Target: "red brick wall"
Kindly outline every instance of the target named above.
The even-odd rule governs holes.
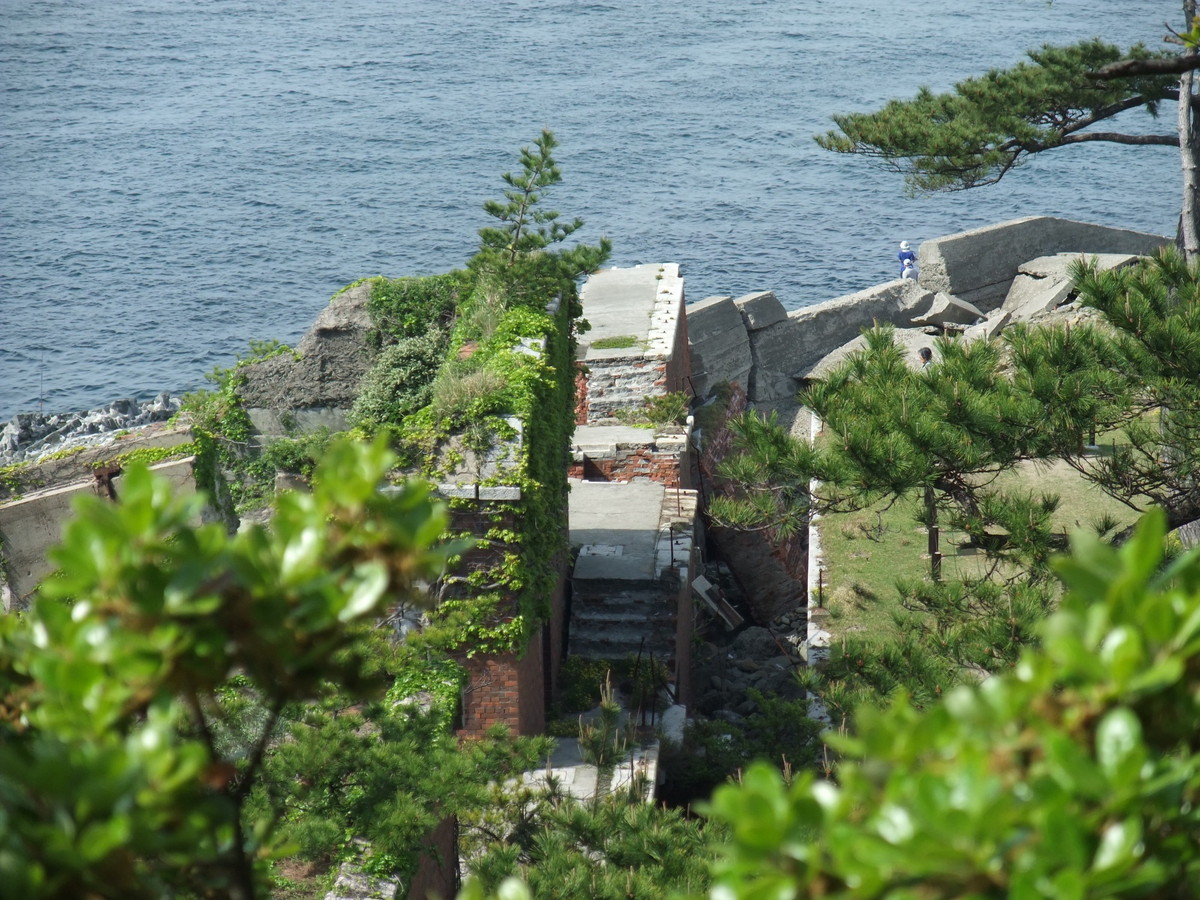
[[[678,452],[658,452],[645,448],[621,452],[617,457],[587,458],[583,463],[573,463],[568,470],[568,478],[598,481],[627,482],[640,477],[674,488],[680,487],[680,461]]]
[[[577,362],[576,385],[576,416],[575,423],[580,426],[588,423],[589,408],[588,391],[588,379],[585,365],[581,362]]]
[[[468,672],[468,682],[464,692],[461,727],[458,732],[460,738],[481,738],[488,728],[498,723],[507,724],[516,734],[531,735],[543,733],[545,726],[545,717],[542,634],[538,628],[522,656],[515,653],[479,655],[462,660]]]

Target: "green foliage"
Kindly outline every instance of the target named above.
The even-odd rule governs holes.
[[[149,467],[169,459],[191,455],[196,452],[197,446],[193,441],[184,444],[162,447],[144,447],[129,451],[107,459],[93,461],[90,465],[92,469],[97,469],[115,465],[122,467],[139,464]]]
[[[352,425],[370,430],[383,426],[400,426],[409,415],[428,405],[432,396],[432,384],[445,356],[447,345],[447,334],[435,327],[417,335],[401,338],[384,349],[363,378],[348,418]]]
[[[684,392],[671,392],[664,394],[646,397],[641,407],[635,410],[622,409],[617,411],[617,418],[627,424],[647,424],[657,426],[683,426],[689,413],[690,397]]]
[[[311,477],[333,438],[332,434],[328,428],[323,427],[314,432],[294,438],[274,440],[264,447],[262,453],[265,461],[279,471]]]
[[[368,308],[374,328],[372,341],[377,348],[408,339],[421,337],[432,331],[444,332],[449,329],[458,306],[469,289],[469,284],[463,272],[452,272],[440,275],[391,279],[379,278],[373,279]]]
[[[1008,584],[981,578],[961,581],[934,582],[909,580],[897,584],[900,606],[895,618],[895,634],[885,639],[848,633],[832,649],[831,656],[818,673],[806,669],[806,685],[820,698],[836,723],[850,723],[855,707],[886,704],[903,693],[915,708],[923,709],[937,703],[953,688],[961,684],[974,684],[994,674],[1012,669],[1023,649],[1037,643],[1037,629],[1057,599],[1054,587],[1038,580],[1020,579]]]
[[[1158,102],[1170,96],[1178,81],[1169,75],[1104,80],[1088,77],[1090,73],[1123,57],[1141,59],[1174,55],[1169,53],[1151,53],[1138,44],[1125,54],[1118,48],[1094,39],[1063,47],[1047,46],[1029,53],[1030,62],[962,81],[949,93],[937,94],[923,87],[912,100],[891,100],[880,111],[833,116],[838,129],[815,139],[825,149],[875,158],[904,176],[912,192],[966,189],[994,183],[1032,154],[1097,138],[1082,130],[1139,106],[1156,115]],[[1177,147],[1178,139],[1170,134],[1155,142]]]
[[[755,710],[736,723],[700,718],[688,724],[681,745],[664,744],[661,755],[661,766],[669,776],[659,792],[662,798],[677,806],[688,805],[708,797],[716,787],[736,777],[753,760],[762,760],[788,773],[795,767],[809,767],[817,760],[820,746],[818,725],[809,715],[809,701],[764,694],[751,688],[746,694],[755,704]]]
[[[1092,460],[1068,456],[1068,461],[1112,496],[1140,511],[1151,504],[1165,509],[1172,528],[1200,517],[1200,263],[1188,263],[1170,247],[1153,259],[1118,271],[1098,272],[1093,265],[1081,264],[1074,269],[1082,302],[1100,310],[1116,330],[1106,347],[1112,355],[1111,366],[1128,401],[1119,411],[1128,441],[1110,456]]]
[[[590,710],[600,702],[603,687],[609,677],[613,664],[608,660],[588,658],[576,655],[570,655],[565,658],[560,669],[560,691],[559,706],[564,713],[570,714]]]
[[[530,299],[541,304],[558,294],[573,305],[576,301],[574,284],[580,277],[596,271],[611,253],[611,242],[604,237],[596,247],[582,244],[569,248],[555,247],[580,228],[584,222],[577,218],[567,224],[559,220],[559,212],[542,209],[541,205],[549,188],[561,181],[561,173],[553,156],[558,143],[551,131],[544,129],[532,146],[520,150],[521,174],[503,174],[506,187],[503,201],[486,201],[483,209],[501,224],[480,229],[481,248],[468,266],[483,282],[498,281],[510,296]],[[578,317],[578,310],[572,310],[572,318]]]
[[[251,527],[232,537],[215,525],[196,526],[202,500],[196,495],[174,498],[169,486],[138,465],[126,472],[120,504],[84,497],[52,558],[58,567],[25,617],[0,619],[0,784],[4,827],[0,829],[0,883],[21,897],[66,896],[131,897],[189,894],[259,896],[264,886],[265,860],[278,849],[274,824],[281,810],[246,805],[286,707],[322,696],[330,681],[359,699],[379,689],[348,626],[376,617],[386,602],[413,594],[416,582],[437,576],[450,549],[432,549],[446,522],[423,485],[411,484],[395,495],[375,490],[393,460],[384,448],[338,443],[326,456],[311,493],[281,496],[270,528]],[[228,702],[244,693],[254,704]]]
[[[244,367],[292,351],[281,342],[251,340],[249,355],[241,356],[232,367],[216,367],[206,377],[217,386],[213,391],[202,390],[188,394],[183,399],[179,416],[187,420],[192,430],[197,458],[194,470],[198,486],[209,492],[216,506],[224,506],[227,499],[235,508],[242,510],[259,507],[267,502],[273,490],[274,469],[249,445],[254,429],[237,391],[245,382]]]
[[[771,767],[754,766],[739,785],[719,788],[708,812],[733,832],[714,869],[715,888],[728,897],[860,897],[1065,896],[1082,897],[1187,896],[1200,878],[1194,838],[1200,826],[1200,750],[1193,725],[1200,712],[1200,553],[1194,552],[1163,569],[1164,516],[1154,512],[1125,547],[1115,551],[1093,538],[1079,538],[1072,556],[1057,565],[1068,590],[1060,609],[1044,623],[1042,649],[1026,651],[1015,671],[949,692],[944,701],[921,714],[901,698],[884,711],[860,710],[854,737],[829,737],[844,757],[836,785],[801,772],[789,787]]]
[[[660,899],[676,892],[701,892],[707,887],[708,828],[674,810],[649,805],[630,795],[609,796],[594,806],[554,794],[536,802],[536,813],[525,827],[491,843],[486,853],[470,862],[471,877],[460,896],[460,900],[481,900],[486,896],[594,900]],[[522,878],[525,884],[508,880]]]
[[[635,335],[620,335],[597,339],[590,342],[590,347],[594,349],[621,349],[639,347],[641,343],[641,339]]]
[[[484,365],[484,361],[473,358],[465,360],[452,360],[439,371],[431,389],[432,414],[439,419],[448,419],[465,422],[475,420],[481,415],[500,411],[503,404],[502,393],[507,385],[505,378],[501,373]]]

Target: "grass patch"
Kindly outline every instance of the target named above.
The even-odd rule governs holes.
[[[636,335],[621,335],[602,338],[590,342],[590,347],[594,349],[613,349],[638,348],[642,347],[642,342]]]
[[[894,635],[894,613],[899,607],[895,584],[900,580],[930,578],[926,528],[917,521],[922,501],[915,493],[884,509],[884,504],[854,513],[825,515],[817,523],[824,553],[822,598],[831,620],[830,630],[840,634],[856,633],[860,637],[883,641]],[[1058,494],[1062,502],[1053,517],[1055,530],[1067,535],[1079,528],[1086,528],[1108,515],[1123,527],[1133,524],[1139,514],[1100,491],[1063,462],[1025,464],[999,477],[994,485],[1000,490]],[[943,527],[940,537],[943,580],[958,580],[982,575],[986,556],[968,543],[965,534]]]

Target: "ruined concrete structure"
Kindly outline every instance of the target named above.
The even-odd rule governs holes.
[[[570,538],[576,557],[572,571],[567,653],[612,660],[653,659],[668,666],[675,702],[686,704],[690,699],[691,639],[694,617],[691,583],[700,570],[701,534],[697,492],[691,487],[690,426],[630,427],[613,415],[640,411],[648,398],[679,391],[690,395],[690,368],[683,282],[676,264],[607,269],[590,277],[582,289],[583,314],[592,326],[579,353],[582,375],[570,476]]]

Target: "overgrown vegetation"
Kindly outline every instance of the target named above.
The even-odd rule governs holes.
[[[895,505],[915,510],[921,536],[913,528],[905,552],[928,563],[927,584],[913,578],[900,586],[899,602],[890,601],[895,643],[839,628],[834,661],[811,683],[836,715],[845,716],[858,704],[905,689],[920,703],[932,702],[957,683],[974,681],[1012,665],[1055,598],[1048,561],[1066,544],[1055,491],[1038,489],[1018,471],[1057,460],[1129,510],[1125,522],[1147,507],[1162,508],[1173,525],[1196,517],[1200,495],[1196,385],[1200,383],[1200,271],[1169,250],[1135,267],[1103,274],[1081,265],[1075,272],[1082,301],[1105,312],[1107,326],[1013,328],[999,342],[938,340],[941,363],[926,370],[910,370],[886,328],[867,333],[867,346],[803,394],[803,402],[823,418],[829,437],[815,445],[793,439],[773,420],[747,414],[734,422],[738,452],[720,470],[739,491],[712,504],[713,515],[736,527],[793,531],[807,521],[810,480],[818,479],[817,512],[871,511],[882,517]],[[975,549],[973,570],[948,580],[941,566],[948,533]],[[1119,428],[1123,437],[1104,454],[1085,449],[1088,436]],[[1122,521],[1112,507],[1088,525],[1110,536]],[[871,584],[854,602],[876,603],[881,587]]]

